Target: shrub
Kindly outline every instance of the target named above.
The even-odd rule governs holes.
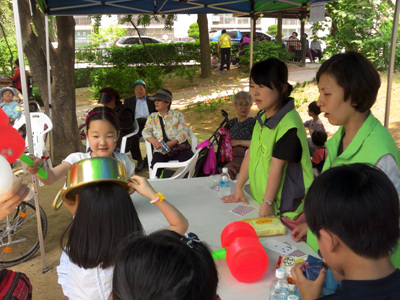
[[[286,48],[283,47],[282,42],[276,41],[263,41],[254,43],[253,50],[253,64],[267,59],[271,57],[277,58],[284,62],[288,60],[292,57],[292,53],[289,53]],[[250,56],[250,46],[244,46],[243,53],[240,59],[240,63],[245,66],[249,66]]]

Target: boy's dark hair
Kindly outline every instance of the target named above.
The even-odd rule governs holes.
[[[327,141],[327,133],[323,131],[314,131],[311,136],[312,141],[315,146],[320,147],[324,146],[326,141]]]
[[[289,102],[290,98],[289,97],[293,89],[293,88],[288,82],[288,70],[286,64],[276,58],[270,58],[268,59],[254,64],[251,70],[250,77],[255,84],[259,85],[263,85],[271,89],[275,89],[279,92],[279,97],[278,102],[276,106],[279,109]]]
[[[106,120],[116,129],[117,133],[120,129],[120,123],[118,118],[115,113],[111,108],[104,106],[98,106],[100,107],[95,107],[89,114],[86,120],[86,124],[87,130],[89,130],[90,124],[92,121],[101,120]]]
[[[310,188],[305,199],[304,210],[306,221],[311,231],[319,237],[321,228],[337,235],[355,254],[368,258],[376,259],[388,256],[393,252],[400,236],[399,223],[399,199],[396,189],[385,173],[375,167],[357,163],[359,164],[344,165],[327,170],[315,179]]]
[[[181,240],[184,237],[174,231],[164,230],[152,234],[146,237],[135,237],[125,242],[117,258],[114,270],[112,295],[114,300],[128,299],[143,300],[151,299],[166,300],[215,300],[218,282],[218,275],[214,261],[207,246],[201,242],[191,241],[191,247]]]
[[[318,116],[321,112],[320,107],[318,106],[316,101],[311,102],[308,106],[308,110],[312,112],[316,115]]]
[[[143,234],[143,228],[131,199],[127,191],[121,186],[116,183],[108,182],[100,182],[86,185],[79,194],[79,204],[74,218],[62,236],[61,243],[63,249],[63,237],[68,234],[68,240],[65,246],[65,250],[71,261],[80,267],[87,269],[99,266],[104,269],[113,265],[118,244],[129,235],[135,232],[139,234]]]
[[[369,110],[375,102],[381,83],[379,74],[370,61],[361,54],[356,52],[345,52],[347,53],[337,54],[333,56],[328,60],[324,62],[318,71],[316,77],[317,83],[318,83],[322,74],[330,75],[335,79],[337,83],[344,91],[344,101],[351,99],[352,106],[359,112],[365,112]]]

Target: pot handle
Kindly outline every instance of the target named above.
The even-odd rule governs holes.
[[[62,196],[63,189],[60,189],[60,190],[57,195],[53,201],[52,206],[53,210],[59,210],[63,204],[63,200],[61,194]]]

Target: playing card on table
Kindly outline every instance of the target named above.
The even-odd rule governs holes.
[[[279,253],[282,256],[287,256],[292,253],[296,251],[297,249],[296,247],[287,242],[278,242],[277,240],[271,239],[267,239],[261,242],[263,246],[269,249]]]
[[[244,216],[245,215],[253,210],[254,210],[254,208],[250,206],[240,205],[231,210],[229,211],[235,214],[240,216]]]

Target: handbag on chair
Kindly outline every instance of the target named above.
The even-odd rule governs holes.
[[[167,153],[168,156],[174,156],[180,152],[186,150],[191,149],[191,146],[187,139],[185,142],[178,144],[170,148],[170,152]],[[165,131],[163,120],[161,116],[159,116],[160,124],[162,129],[163,137],[164,142],[167,142],[171,140],[167,137],[167,135]]]

